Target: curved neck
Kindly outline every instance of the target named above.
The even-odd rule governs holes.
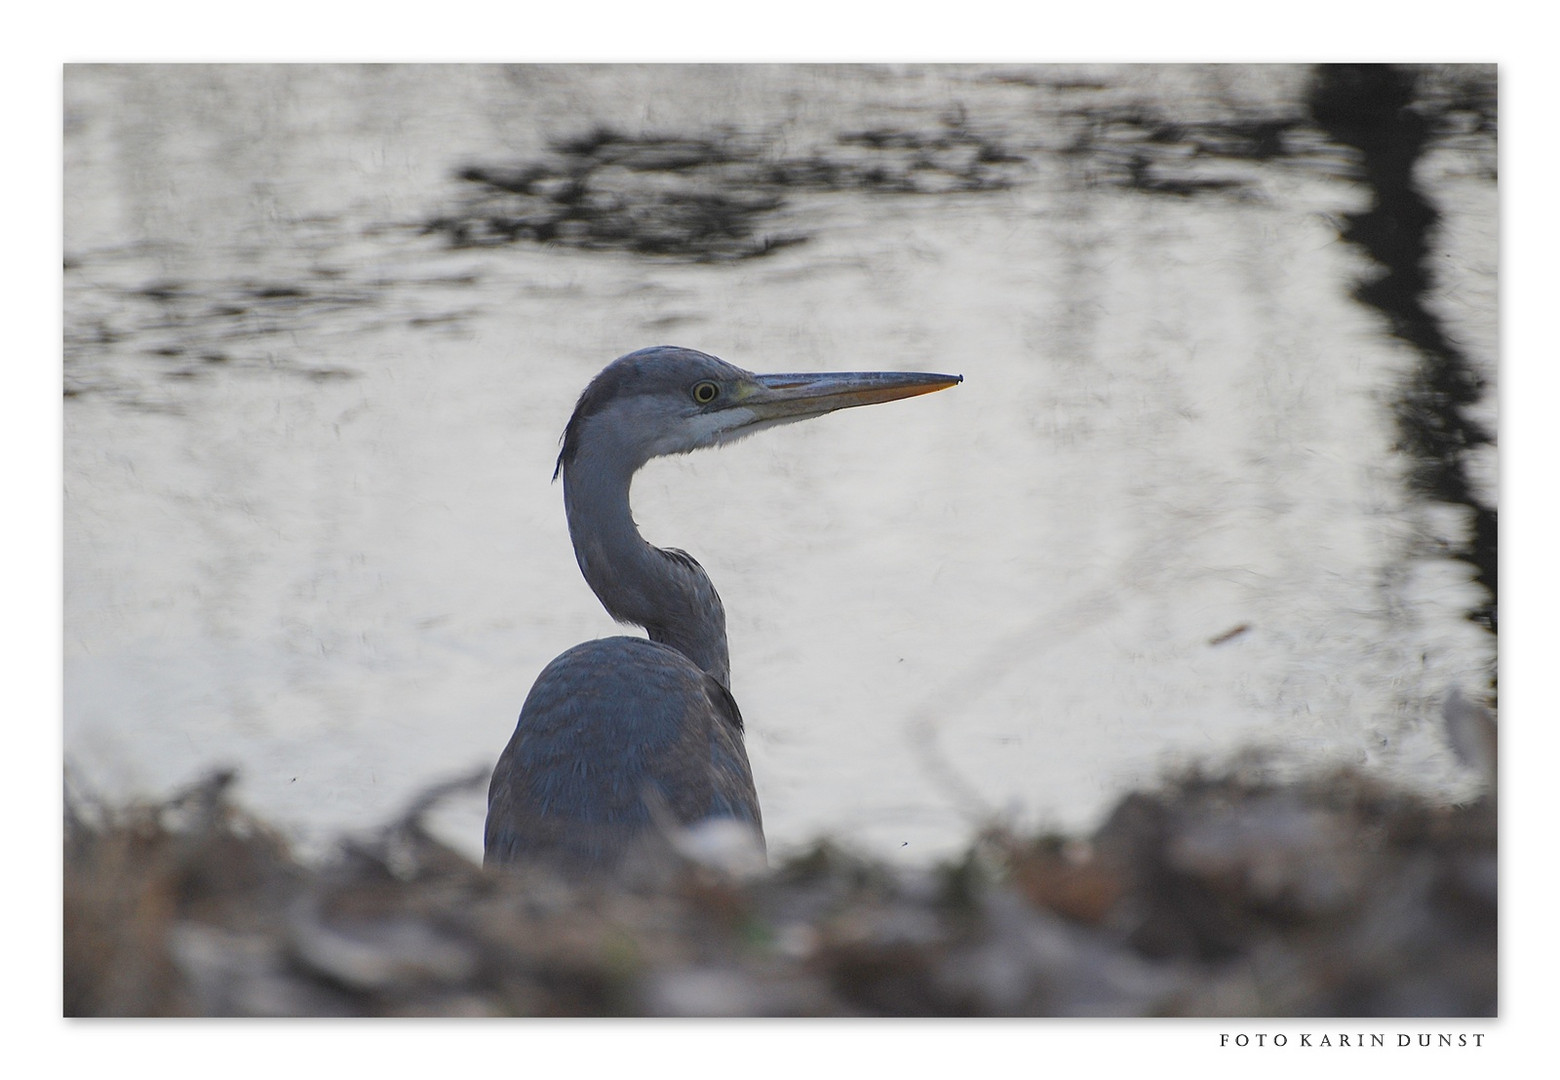
[[[711,581],[694,559],[680,552],[661,550],[643,539],[632,517],[628,493],[636,466],[625,468],[612,462],[612,454],[593,454],[585,447],[562,467],[566,515],[578,565],[591,588],[613,619],[642,626],[651,640],[674,648],[730,690],[729,658],[723,606]]]

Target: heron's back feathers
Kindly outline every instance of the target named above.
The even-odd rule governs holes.
[[[678,651],[641,638],[615,637],[584,643],[563,653],[543,670],[527,698],[516,729],[492,775],[485,837],[487,864],[537,859],[574,866],[611,867],[660,823],[655,818],[662,810],[675,824],[690,824],[713,817],[738,819],[762,830],[759,806],[741,734],[741,715],[728,689]]]

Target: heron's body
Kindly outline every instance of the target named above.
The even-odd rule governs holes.
[[[567,651],[543,669],[526,700],[517,733],[498,761],[490,791],[485,844],[488,862],[540,858],[589,865],[616,863],[643,831],[654,826],[651,808],[658,800],[673,821],[686,823],[723,816],[750,823],[761,837],[760,811],[742,736],[740,715],[727,689],[674,649],[641,638],[614,637],[585,643]],[[610,744],[617,752],[603,755],[598,718],[605,711],[611,716]]]
[[[646,628],[648,639],[617,637],[588,642],[559,655],[537,678],[491,780],[485,838],[487,864],[542,860],[572,868],[612,868],[647,834],[667,824],[688,825],[714,817],[748,823],[762,844],[761,814],[743,742],[743,720],[732,695],[724,609],[703,567],[681,550],[655,548],[640,536],[629,509],[631,477],[649,458],[726,442],[757,430],[842,408],[924,393],[955,384],[957,377],[914,373],[759,376],[693,350],[659,347],[628,354],[607,367],[585,390],[567,427],[558,464],[576,559],[588,583],[614,619]]]

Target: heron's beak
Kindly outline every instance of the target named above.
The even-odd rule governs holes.
[[[845,408],[881,403],[938,391],[962,383],[962,376],[914,372],[861,372],[857,373],[812,373],[756,375],[751,389],[733,404],[751,411],[757,423],[770,423],[809,418]]]

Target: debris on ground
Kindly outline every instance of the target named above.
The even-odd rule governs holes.
[[[320,867],[296,860],[282,836],[235,805],[232,772],[217,773],[163,804],[111,809],[72,799],[66,813],[64,889],[64,1011],[67,1016],[1453,1016],[1497,1015],[1496,809],[1492,799],[1446,808],[1350,773],[1299,783],[1195,775],[1124,798],[1092,837],[1024,837],[992,828],[957,862],[915,874],[874,864],[826,842],[762,875],[732,874],[692,860],[666,863],[615,882],[566,882],[544,871],[489,872],[431,836],[421,817],[443,792],[433,792],[375,838],[348,843]]]

